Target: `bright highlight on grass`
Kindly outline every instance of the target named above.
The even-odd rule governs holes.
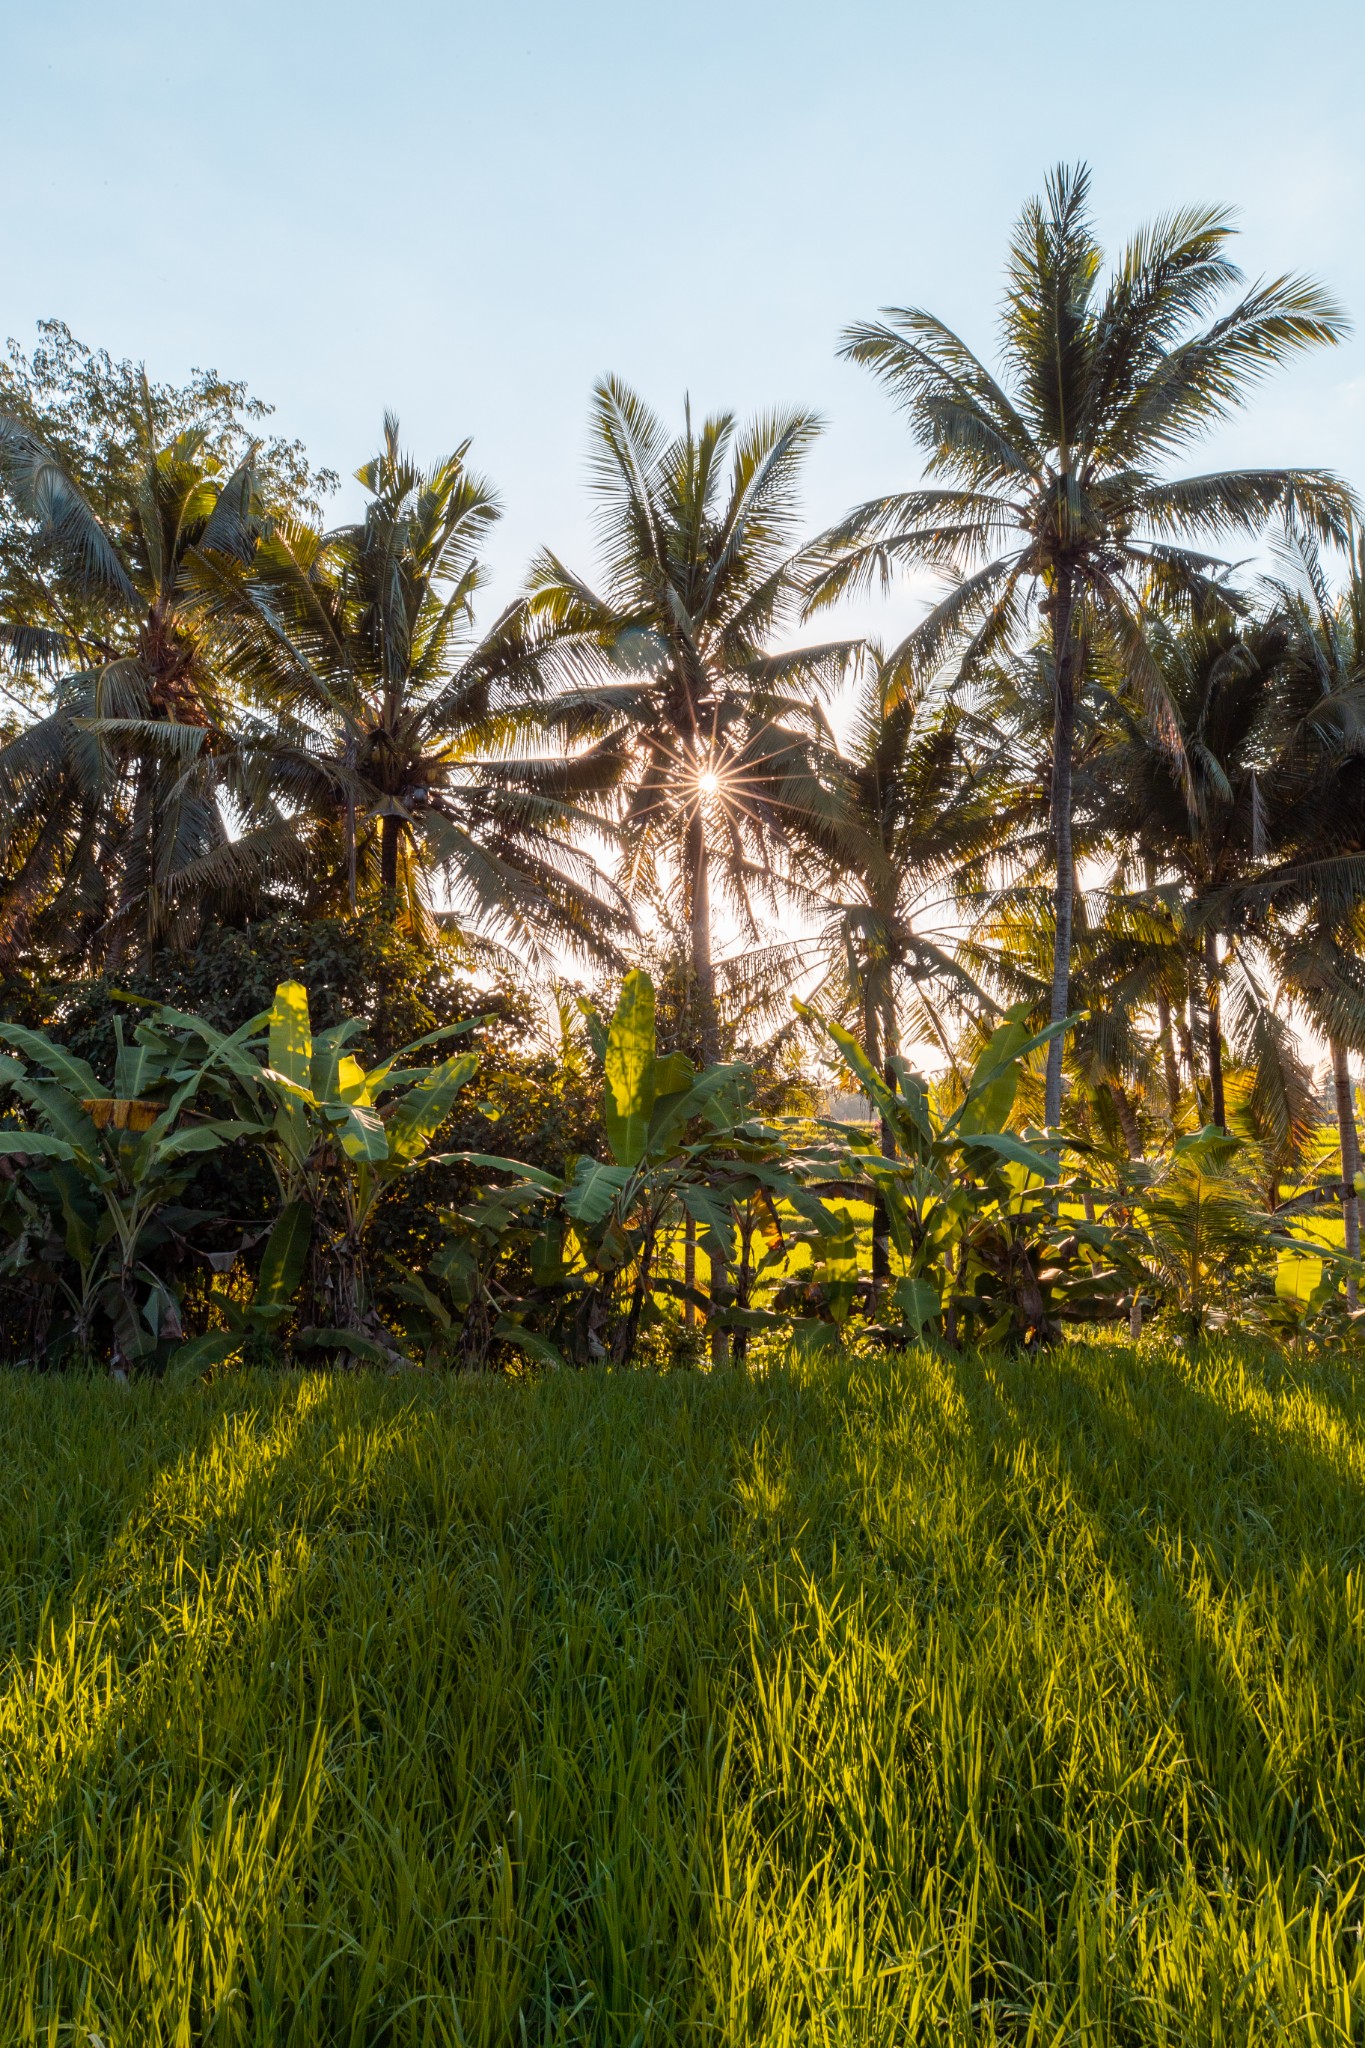
[[[232,1376],[210,1388],[11,1377],[0,1386],[0,2039],[10,2042],[365,2044],[545,2048],[901,2048],[901,2044],[1351,2043],[1365,2022],[1361,1819],[1365,1803],[1362,1393],[1341,1370],[1222,1347],[1197,1356],[1094,1345],[1035,1358],[842,1360],[762,1376],[556,1374],[532,1383]]]

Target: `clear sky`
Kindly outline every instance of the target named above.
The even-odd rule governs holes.
[[[834,360],[840,326],[887,303],[922,302],[988,348],[1010,221],[1058,158],[1089,159],[1101,232],[1111,245],[1157,209],[1207,199],[1239,207],[1248,270],[1316,272],[1365,324],[1365,157],[1360,106],[1365,10],[1341,0],[1156,0],[1142,8],[1088,5],[702,0],[682,9],[597,0],[357,6],[350,0],[239,0],[223,9],[141,0],[0,0],[0,75],[6,80],[0,251],[3,330],[31,343],[36,318],[58,314],[82,337],[176,379],[197,364],[246,379],[320,460],[348,473],[372,450],[387,405],[417,454],[435,456],[466,435],[507,502],[494,567],[507,594],[537,543],[590,559],[583,484],[586,401],[595,376],[616,370],[672,416],[689,388],[698,408],[813,404],[829,421],[810,479],[812,525],[914,473],[909,441],[865,373]],[[1279,377],[1215,452],[1223,459],[1329,464],[1365,487],[1365,337]]]

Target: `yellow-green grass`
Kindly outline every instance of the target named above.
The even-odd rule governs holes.
[[[1192,1359],[1154,1342],[1076,1347],[1036,1361],[835,1358],[759,1375],[555,1375],[523,1383],[263,1377],[186,1387],[11,1378],[0,1384],[0,2041],[54,2043],[466,2044],[1345,2043],[1365,2037],[1362,1395],[1342,1369],[1221,1346]]]

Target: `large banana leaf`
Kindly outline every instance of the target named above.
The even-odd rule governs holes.
[[[1030,1036],[1022,1020],[1012,1016],[993,1032],[974,1067],[956,1123],[961,1135],[1003,1130],[1013,1108],[1019,1082],[1021,1053]]]
[[[88,1064],[41,1034],[7,1021],[0,1021],[0,1039],[12,1045],[34,1064],[40,1067],[77,1098],[84,1099],[102,1095],[104,1091]]]
[[[630,1180],[630,1169],[620,1166],[610,1166],[586,1157],[581,1157],[576,1163],[575,1173],[564,1198],[566,1212],[575,1220],[591,1228],[603,1222],[609,1213],[617,1196]]]
[[[425,1073],[422,1080],[414,1084],[402,1099],[387,1125],[388,1155],[392,1162],[408,1164],[420,1157],[449,1115],[458,1094],[477,1070],[479,1062],[475,1053],[450,1057]]]
[[[276,1220],[262,1254],[252,1308],[272,1317],[287,1308],[297,1292],[302,1280],[312,1235],[313,1220],[310,1204],[299,1201],[284,1206]]]
[[[298,1089],[311,1092],[313,1047],[307,989],[297,982],[286,982],[277,987],[268,1018],[268,1059],[270,1068],[287,1079]]]
[[[45,1133],[0,1127],[0,1155],[42,1157],[70,1161],[74,1156],[71,1146],[63,1140]]]
[[[649,1123],[656,1099],[655,993],[649,975],[634,969],[625,977],[619,1001],[608,1031],[604,1060],[604,1120],[608,1142],[617,1163],[628,1168],[638,1165],[644,1157],[649,1135]]]
[[[361,1105],[332,1101],[321,1105],[323,1118],[336,1128],[343,1153],[355,1163],[370,1166],[382,1165],[390,1159],[390,1137],[378,1112]]]
[[[64,1086],[27,1081],[15,1083],[15,1092],[39,1113],[52,1132],[70,1146],[73,1157],[89,1172],[99,1177],[105,1170],[99,1134],[92,1119]]]
[[[982,1096],[989,1096],[997,1081],[1008,1071],[1017,1076],[1009,1094],[1009,1108],[1013,1105],[1019,1067],[1028,1054],[1071,1030],[1080,1020],[1082,1013],[1074,1013],[1034,1034],[1017,1039],[1013,1035],[1016,1020],[1012,1012],[989,1042],[975,1066],[964,1101],[944,1125],[943,1136],[954,1136],[967,1118],[976,1119],[975,1105]],[[979,1127],[987,1127],[984,1115]],[[992,1107],[1002,1098],[996,1095]]]
[[[1023,1168],[1029,1173],[1048,1183],[1056,1182],[1059,1170],[1057,1160],[1031,1147],[1011,1133],[992,1130],[983,1131],[962,1137],[964,1149],[984,1149]]]

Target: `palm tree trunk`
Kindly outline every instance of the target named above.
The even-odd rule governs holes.
[[[1191,1021],[1192,1005],[1182,1003],[1175,1014],[1175,1023],[1183,1057],[1190,1076],[1196,1118],[1203,1123],[1203,1107],[1200,1089],[1199,1071]]]
[[[684,1307],[684,1319],[686,1327],[694,1327],[698,1319],[697,1305],[692,1296],[696,1283],[696,1265],[697,1231],[695,1218],[689,1214],[685,1219],[684,1230],[684,1285],[686,1292]]]
[[[350,914],[354,916],[357,909],[357,866],[356,815],[354,789],[348,786],[346,805],[345,843],[346,851],[348,897]],[[348,770],[354,771],[356,754],[355,740],[351,737],[346,745],[345,764]]]
[[[1165,1087],[1168,1111],[1172,1124],[1176,1121],[1179,1105],[1179,1091],[1178,1072],[1172,1033],[1172,1020],[1169,1000],[1164,991],[1159,991],[1156,1000]],[[1152,858],[1144,855],[1144,885],[1148,894],[1154,896],[1157,882],[1156,864]]]
[[[1168,1112],[1173,1124],[1177,1118],[1179,1106],[1179,1091],[1178,1072],[1172,1034],[1172,1021],[1169,999],[1163,993],[1158,995],[1157,1002],[1159,1029]]]
[[[1071,942],[1074,906],[1074,864],[1072,840],[1072,775],[1075,715],[1075,642],[1073,632],[1074,588],[1070,569],[1063,569],[1053,601],[1052,640],[1055,687],[1054,726],[1052,758],[1052,818],[1056,859],[1054,952],[1050,1020],[1055,1025],[1068,1015]],[[1045,1125],[1057,1128],[1061,1115],[1063,1046],[1060,1034],[1049,1043],[1045,1091]]]
[[[1207,984],[1208,1050],[1212,1122],[1221,1129],[1226,1129],[1222,1054],[1220,976],[1216,934],[1210,930],[1205,939],[1205,957]]]
[[[889,1228],[886,1204],[879,1188],[874,1188],[871,1249],[872,1303],[876,1303],[884,1290],[890,1275]],[[865,974],[863,983],[864,1049],[870,1065],[880,1073],[883,1069],[883,1054],[880,1042],[879,1010],[872,976]],[[880,1118],[880,1146],[884,1155],[889,1153],[890,1130],[885,1118]]]
[[[687,848],[691,962],[696,994],[701,1058],[703,1066],[715,1064],[719,1058],[719,1037],[712,952],[709,880],[709,860],[700,816],[693,816],[687,827]]]
[[[1143,1156],[1141,1134],[1133,1104],[1120,1084],[1111,1081],[1107,1084],[1129,1157],[1133,1160],[1140,1160]]]
[[[1330,1042],[1333,1071],[1336,1110],[1340,1140],[1343,1186],[1354,1190],[1356,1177],[1360,1169],[1360,1152],[1355,1116],[1348,1048],[1343,1040],[1334,1037]],[[1353,1192],[1342,1197],[1346,1252],[1353,1260],[1360,1256],[1360,1213],[1358,1196]],[[1358,1306],[1358,1282],[1350,1276],[1346,1283],[1347,1307],[1354,1311]]]
[[[386,815],[381,818],[381,887],[385,892],[396,891],[398,884],[398,854],[401,824],[401,819],[394,815]]]
[[[692,971],[696,989],[701,1058],[704,1067],[718,1063],[720,1050],[712,952],[709,883],[709,860],[700,816],[695,814],[688,824],[687,845]],[[722,1327],[713,1327],[711,1335],[712,1367],[721,1368],[729,1363],[728,1332]],[[718,1246],[712,1240],[710,1286],[713,1301],[722,1274],[717,1272]],[[695,1271],[695,1234],[684,1250]]]

